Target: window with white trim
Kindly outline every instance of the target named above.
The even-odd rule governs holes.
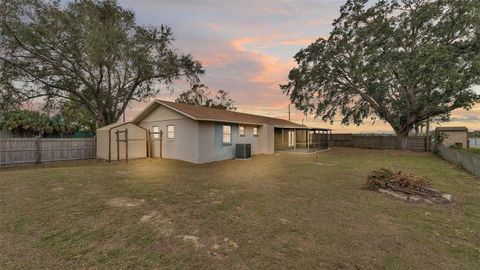
[[[159,127],[157,126],[153,126],[152,128],[153,130],[153,134],[154,132],[153,137],[155,139],[159,139],[160,137],[159,131]]]
[[[259,128],[255,127],[253,129],[253,136],[258,136],[258,129]]]
[[[229,125],[224,125],[223,128],[223,144],[231,144],[232,142],[231,126]]]
[[[174,125],[167,125],[167,139],[174,139]]]
[[[245,127],[243,126],[239,126],[239,136],[244,137],[245,135]]]

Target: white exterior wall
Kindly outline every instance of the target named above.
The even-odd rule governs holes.
[[[219,123],[206,121],[199,121],[193,120],[169,108],[160,105],[137,124],[153,132],[153,127],[158,126],[159,130],[163,131],[163,157],[168,158],[182,160],[194,163],[203,163],[226,159],[228,147],[235,147],[234,143],[247,143],[252,145],[252,154],[274,154],[274,125],[265,125],[257,126],[258,130],[258,136],[253,136],[253,131],[254,125],[246,125],[232,124],[232,136],[237,136],[232,140],[233,146],[218,146],[220,134],[218,128]],[[153,157],[160,157],[160,149],[159,140],[154,140],[151,145]],[[175,139],[167,139],[167,125],[173,125],[175,128]],[[245,137],[239,136],[238,129],[240,125],[245,127]]]
[[[203,122],[199,122],[199,146],[198,150],[199,154],[199,159],[198,163],[203,163],[215,161],[215,122],[205,122],[201,121]]]
[[[274,149],[274,126],[272,125],[264,125],[260,127],[259,128],[259,134],[258,149],[258,153],[265,154],[272,154],[275,152]]]
[[[194,163],[199,163],[199,153],[198,149],[199,135],[199,122],[188,118],[183,115],[161,105],[141,121],[138,125],[147,129],[153,132],[153,127],[158,126],[159,130],[163,131],[163,137],[162,139],[163,145],[162,157],[167,158],[182,160]],[[160,141],[154,139],[152,142],[152,151],[153,157],[160,157]],[[167,125],[174,125],[174,139],[167,139]],[[152,133],[151,137],[153,139],[154,135]]]

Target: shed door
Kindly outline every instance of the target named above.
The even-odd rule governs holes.
[[[162,137],[161,139],[160,129],[159,126],[153,126],[152,129],[151,141],[152,153],[153,157],[161,157],[161,148],[160,146]]]

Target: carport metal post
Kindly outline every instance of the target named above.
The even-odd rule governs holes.
[[[297,131],[295,128],[293,133],[294,145],[294,152],[296,152],[297,137],[296,135]]]
[[[309,140],[309,130],[305,130],[306,134],[306,140],[307,148],[307,152],[308,152],[310,147]]]
[[[328,132],[328,144],[329,142],[328,148],[331,148],[333,144],[332,139],[332,132],[330,129]]]

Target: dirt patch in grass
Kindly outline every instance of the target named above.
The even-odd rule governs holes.
[[[133,199],[118,197],[120,198],[114,198],[108,201],[108,205],[110,206],[117,207],[126,208],[130,208],[137,207],[145,203],[145,200],[143,199]]]
[[[182,241],[186,241],[185,242],[193,244],[194,247],[196,248],[200,248],[204,246],[201,242],[200,244],[200,238],[198,236],[192,235],[181,235],[178,237],[184,240]]]
[[[171,219],[160,212],[158,211],[154,211],[150,213],[141,217],[140,222],[141,223],[146,223],[152,226],[153,229],[158,232],[162,235],[167,236],[171,236],[174,232],[174,225]]]
[[[332,163],[319,162],[315,162],[316,165],[323,166],[335,166],[338,164]]]

